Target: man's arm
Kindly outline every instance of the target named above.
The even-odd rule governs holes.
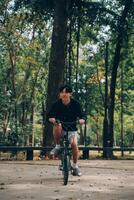
[[[50,109],[50,110],[47,115],[47,120],[52,123],[55,124],[56,122],[56,118],[55,120],[56,116],[56,107],[55,102]]]
[[[83,125],[85,122],[85,116],[81,106],[79,102],[78,105],[78,113],[79,121],[80,125]]]

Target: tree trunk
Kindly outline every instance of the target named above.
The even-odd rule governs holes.
[[[99,118],[97,114],[96,121],[96,144],[98,148],[100,147],[99,142]],[[100,150],[97,151],[100,152]]]
[[[124,144],[124,122],[123,124],[124,119],[123,121],[124,115],[124,105],[123,107],[124,99],[124,93],[123,95],[124,91],[124,77],[123,64],[121,67],[121,97],[120,101],[121,107],[120,120],[121,126],[120,124],[121,132],[121,149],[122,147],[123,148]],[[124,151],[123,150],[122,148],[121,155],[123,158],[124,155]]]
[[[52,41],[50,59],[49,68],[48,87],[47,93],[46,108],[46,113],[48,112],[51,106],[52,102],[56,100],[57,98],[57,94],[59,86],[63,83],[64,70],[65,66],[66,45],[67,31],[67,0],[57,0],[59,1],[55,1],[54,16],[54,20],[52,37]],[[48,122],[46,120],[43,136],[43,146],[53,145],[52,144],[53,141],[52,128]]]
[[[107,158],[107,154],[108,138],[108,56],[109,58],[108,51],[108,44],[109,46],[108,42],[106,42],[106,46],[105,59],[105,89],[104,104],[104,108],[105,112],[104,114],[103,129],[103,158]]]
[[[17,120],[18,122],[17,115],[17,110],[16,95],[17,97],[16,92],[16,82],[15,78],[16,70],[16,53],[12,48],[10,51],[9,49],[9,54],[11,65],[11,77],[13,92],[14,107],[14,115],[15,123],[14,121],[15,125],[15,130],[16,134],[18,133],[18,129]]]
[[[115,90],[116,84],[117,70],[119,65],[120,59],[121,50],[123,42],[124,35],[126,32],[125,26],[126,24],[126,19],[130,9],[132,7],[133,1],[134,0],[126,0],[124,9],[122,13],[122,15],[118,24],[118,31],[117,42],[114,56],[113,63],[112,74],[111,78],[110,91],[110,95],[109,108],[108,112],[109,112],[109,131],[108,139],[109,147],[113,147],[114,129],[114,115],[115,97]],[[111,148],[109,152],[109,157],[112,158],[113,154]]]

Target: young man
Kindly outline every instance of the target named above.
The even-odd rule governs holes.
[[[66,85],[65,85],[59,88],[59,100],[56,101],[52,106],[49,113],[48,114],[48,119],[54,126],[53,133],[56,146],[50,153],[52,155],[57,155],[60,149],[60,140],[62,132],[62,128],[64,132],[64,127],[60,128],[62,127],[60,125],[56,123],[56,119],[57,120],[64,122],[70,122],[69,126],[68,127],[68,136],[70,144],[71,144],[73,157],[73,166],[72,164],[73,171],[73,175],[78,176],[82,175],[81,174],[77,164],[78,156],[77,137],[77,131],[76,122],[78,118],[79,120],[79,124],[81,124],[81,125],[85,123],[84,116],[80,105],[79,102],[78,102],[72,98],[72,89],[70,86]],[[73,123],[71,123],[71,122],[75,122]]]

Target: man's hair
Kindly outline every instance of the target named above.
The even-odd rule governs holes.
[[[72,87],[71,86],[66,84],[67,85],[64,85],[59,88],[59,92],[61,92],[65,89],[66,92],[68,93],[72,93]]]

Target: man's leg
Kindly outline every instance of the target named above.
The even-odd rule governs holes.
[[[76,136],[72,136],[72,138],[70,140],[71,147],[72,149],[73,159],[73,163],[74,165],[77,164],[78,156],[78,152],[77,141],[77,137]]]
[[[72,136],[70,140],[71,147],[72,147],[73,160],[72,169],[73,167],[72,174],[75,176],[81,176],[82,175],[79,169],[77,164],[78,158],[78,151],[77,140],[77,136]]]
[[[60,144],[60,141],[62,133],[62,129],[61,125],[57,124],[58,125],[54,125],[53,129],[53,133],[55,144]]]
[[[52,155],[57,155],[59,151],[60,147],[60,141],[62,133],[62,129],[61,125],[57,124],[58,125],[54,125],[53,130],[53,134],[54,140],[56,145],[54,149],[51,149],[53,150],[49,153]]]

